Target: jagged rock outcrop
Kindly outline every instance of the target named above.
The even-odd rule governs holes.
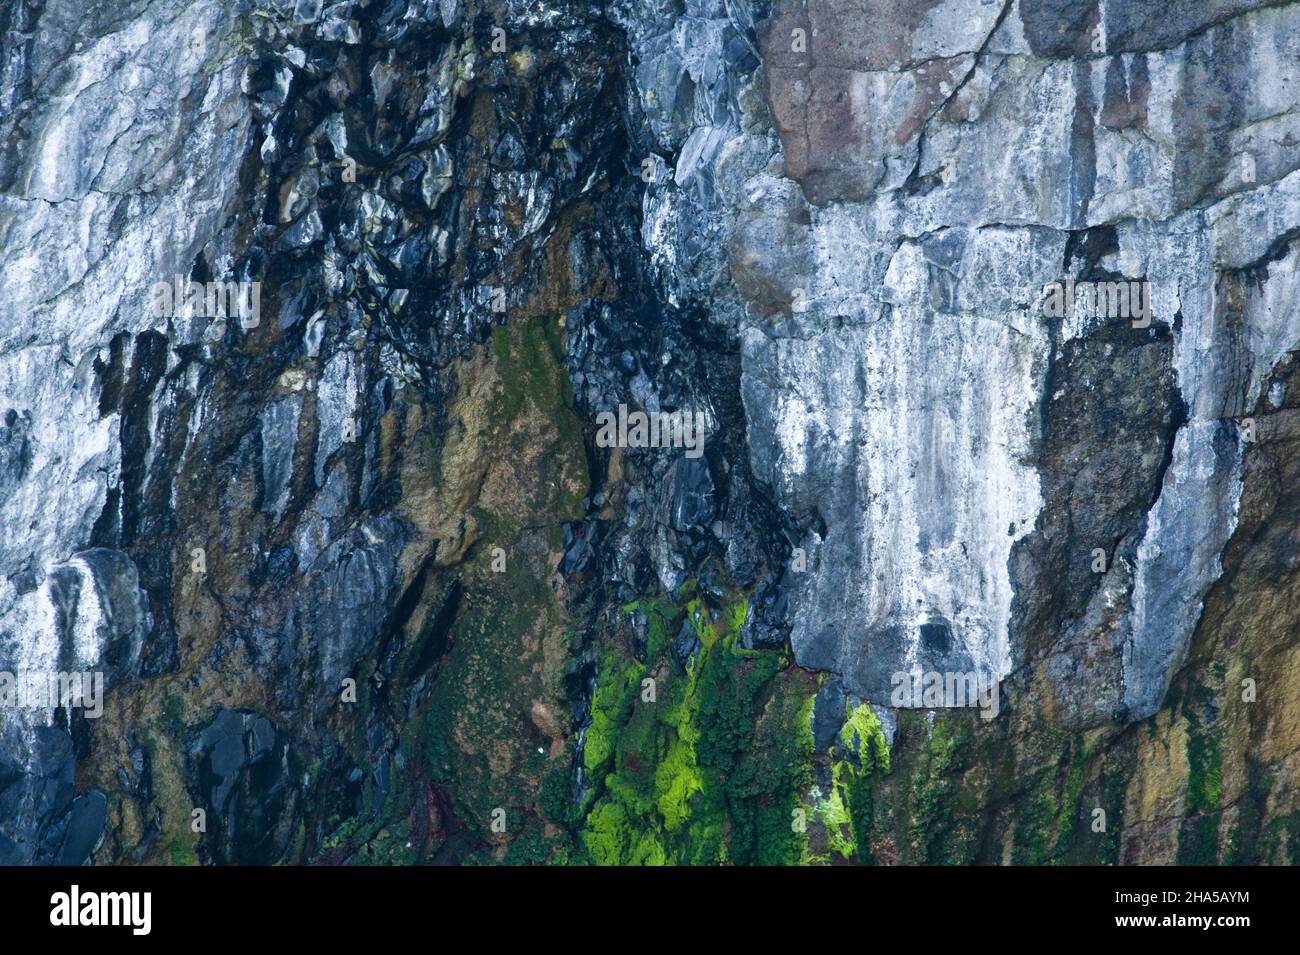
[[[654,144],[668,149],[647,191],[643,236],[667,300],[705,308],[739,338],[748,463],[779,504],[792,551],[768,554],[768,578],[747,627],[785,625],[798,663],[831,672],[868,700],[887,705],[896,673],[977,672],[1003,681],[1013,729],[1000,738],[1011,756],[956,756],[966,740],[900,727],[889,800],[910,784],[943,799],[1011,800],[1001,819],[950,844],[887,836],[881,828],[917,832],[915,817],[856,818],[859,857],[1031,861],[1052,857],[1151,859],[1235,857],[1225,828],[1214,845],[1191,833],[1218,826],[1221,794],[1204,795],[1220,747],[1235,747],[1240,761],[1286,776],[1294,755],[1264,761],[1248,734],[1207,742],[1203,720],[1168,745],[1199,753],[1161,783],[1170,800],[1156,809],[1119,753],[1132,755],[1129,725],[1181,707],[1171,681],[1228,709],[1240,694],[1187,668],[1204,613],[1239,521],[1244,461],[1250,459],[1258,416],[1288,400],[1274,378],[1300,340],[1300,313],[1290,280],[1296,235],[1296,5],[1263,3],[1148,9],[1139,4],[775,2],[755,20],[761,69],[730,69],[723,84],[691,66],[723,60],[725,23],[741,30],[747,17],[724,5],[694,4],[672,24],[628,16],[632,48],[655,67],[638,71],[643,103],[674,105],[670,116],[646,107]],[[1064,758],[1109,806],[1127,786],[1124,846],[1079,838],[1065,809],[1081,792],[1043,779]],[[1046,288],[1068,283],[1131,283],[1149,296],[1141,311],[1052,313]],[[1198,818],[1161,844],[1145,828],[1159,815]],[[1029,779],[1009,790],[968,769],[983,762]],[[1294,804],[1269,803],[1278,860]],[[728,252],[726,266],[692,248],[703,233]],[[1088,729],[1101,737],[1060,752],[1060,733]],[[1295,607],[1286,609],[1280,644],[1295,643]],[[675,56],[692,83],[675,84],[663,56]],[[1280,686],[1270,704],[1287,710],[1291,694]],[[1033,807],[1040,798],[1059,807],[1046,817]],[[822,793],[845,790],[824,777]]]
[[[858,692],[885,703],[893,673],[978,670],[1000,679],[1045,651],[1054,653],[1062,703],[1082,725],[1153,714],[1185,652],[1235,520],[1243,442],[1239,427],[1271,370],[1300,337],[1287,263],[1296,229],[1294,9],[1264,3],[1146,23],[1133,5],[982,3],[928,5],[810,0],[775,4],[758,29],[763,68],[746,89],[730,89],[725,124],[703,105],[719,96],[697,89],[695,112],[678,121],[678,139],[708,136],[708,159],[682,145],[673,182],[647,207],[646,229],[676,228],[664,246],[682,248],[698,234],[696,180],[714,184],[712,227],[726,235],[731,285],[715,280],[707,295],[737,294],[749,316],[738,323],[751,464],[792,522],[812,572],[791,579],[791,641],[801,665],[840,673]],[[1043,289],[1068,281],[1149,283],[1148,316],[1049,315]],[[1076,353],[1104,343],[1107,354],[1163,352],[1155,360],[1117,358],[1071,389]],[[1054,546],[1075,569],[1064,606],[1045,616],[1039,606],[1060,580],[1043,562]],[[679,52],[682,63],[722,56],[713,33],[694,30]],[[1112,419],[1144,414],[1156,411],[1125,454]],[[1100,640],[1109,648],[1080,668],[1078,644]],[[1065,480],[1092,498],[1075,503],[1050,490]],[[1105,552],[1108,572],[1084,575],[1095,547]],[[1065,440],[1074,446],[1065,460],[1044,457]],[[1234,278],[1245,270],[1258,282],[1248,294]]]

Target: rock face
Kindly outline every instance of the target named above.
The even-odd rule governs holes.
[[[595,862],[1285,861],[1297,859],[1297,534],[1294,353],[1300,343],[1300,3],[1011,0],[618,0],[610,5],[514,0],[346,0],[342,3],[17,0],[0,15],[0,674],[101,672],[104,709],[23,703],[0,708],[0,863]],[[597,416],[627,407],[706,421],[704,452],[597,442]],[[929,673],[965,676],[1000,702],[979,714],[894,690]],[[797,806],[812,810],[806,839],[785,831]],[[1096,839],[1084,821],[1100,805],[1114,822]]]
[[[1083,519],[1064,529],[1076,568],[1098,546],[1118,573],[1071,578],[1086,593],[1131,607],[1100,628],[1095,610],[1085,640],[1105,629],[1119,663],[1120,702],[1134,719],[1153,714],[1184,655],[1206,590],[1221,572],[1218,555],[1234,528],[1242,444],[1237,423],[1258,401],[1265,376],[1296,342],[1298,317],[1284,266],[1270,271],[1263,260],[1286,256],[1296,223],[1294,159],[1284,145],[1296,120],[1294,10],[1270,8],[1208,24],[1197,16],[1155,38],[1120,10],[1082,9],[1066,37],[1043,30],[1069,21],[1026,4],[895,5],[812,2],[777,6],[762,30],[768,101],[780,138],[783,179],[754,163],[743,190],[753,210],[741,213],[731,268],[764,273],[739,289],[780,318],[741,329],[753,465],[795,521],[815,569],[796,589],[792,643],[801,664],[842,673],[857,690],[879,701],[894,671],[982,670],[1000,679],[1025,662],[1025,652],[1076,623],[1081,607],[1030,626],[1015,611],[1054,589],[1029,556],[1060,518],[1043,498],[1043,480],[1147,484],[1164,477],[1143,522],[1117,524],[1104,499],[1080,502]],[[1171,352],[1185,418],[1172,436],[1167,421],[1143,435],[1138,467],[1108,468],[1105,458],[1123,455],[1104,419],[1152,398],[1172,408],[1167,369],[1129,360],[1097,371],[1111,393],[1092,410],[1102,431],[1057,474],[1038,450],[1061,441],[1053,427],[1080,428],[1044,412],[1053,402],[1090,403],[1089,394],[1058,389],[1073,354],[1099,339],[1130,354],[1161,340]],[[1043,288],[1069,280],[1146,282],[1150,329],[1116,342],[1114,325],[1130,315],[1050,315]],[[1232,287],[1241,269],[1263,279],[1252,309]],[[892,26],[883,39],[866,37],[853,24],[882,18]],[[1228,76],[1268,77],[1267,83],[1231,83]]]
[[[201,820],[206,831],[208,812],[214,823],[211,837],[213,861],[243,864],[268,864],[280,858],[288,847],[292,832],[294,790],[289,779],[285,745],[272,723],[260,715],[222,710],[199,735],[191,754],[206,806]]]

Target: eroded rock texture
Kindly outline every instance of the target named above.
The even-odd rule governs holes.
[[[1300,3],[1013,0],[617,0],[609,5],[519,0],[77,0],[15,0],[0,15],[0,672],[102,670],[104,715],[28,704],[0,710],[0,863],[599,862],[1296,862],[1300,646],[1296,348],[1300,345]],[[704,455],[597,443],[596,415],[620,408],[699,412],[709,424]],[[963,673],[1000,689],[996,714],[893,699],[898,674]],[[156,283],[258,287],[257,315],[186,300],[158,308]],[[1141,289],[1121,314],[1045,308],[1045,286]]]

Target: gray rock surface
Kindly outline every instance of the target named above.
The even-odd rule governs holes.
[[[702,15],[737,24],[736,6],[698,4],[669,24],[646,18],[631,28],[634,49],[657,51],[638,75],[644,101],[675,106],[647,117],[664,146],[708,136],[709,149],[688,159],[692,178],[712,185],[709,199],[677,180],[648,191],[643,231],[650,260],[663,263],[667,296],[734,297],[740,312],[712,302],[712,315],[736,321],[751,464],[797,529],[809,571],[791,576],[790,637],[800,664],[841,674],[852,690],[883,703],[893,672],[980,670],[999,679],[1040,654],[1051,654],[1059,699],[1078,724],[1154,713],[1184,652],[1235,521],[1241,451],[1240,419],[1258,398],[1260,382],[1300,339],[1300,317],[1289,268],[1299,221],[1296,137],[1300,27],[1294,3],[1165,4],[1157,17],[1143,3],[805,1],[776,3],[758,28],[762,68],[724,88],[678,87],[662,60],[707,61],[718,30],[678,30]],[[1043,286],[1069,279],[1149,281],[1154,331],[1116,339],[1119,318],[1046,317]],[[1072,572],[1082,602],[1030,611],[1058,582],[1032,554],[1055,548],[1069,567],[1083,568],[1096,546],[1112,557],[1105,574]],[[1114,357],[1104,380],[1080,380],[1062,408],[1060,371],[1093,341]],[[728,276],[686,252],[705,208],[719,210],[706,224],[728,248]],[[1137,423],[1153,393],[1158,401],[1122,463],[1107,446],[1116,417]],[[1107,649],[1080,666],[1079,648],[1103,636]],[[1142,358],[1151,342],[1165,342],[1158,366]]]

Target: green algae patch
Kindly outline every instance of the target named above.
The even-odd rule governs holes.
[[[539,507],[532,508],[532,516],[557,527],[566,520],[580,519],[584,512],[582,500],[588,490],[583,439],[583,423],[576,411],[574,397],[565,364],[563,333],[556,316],[539,316],[493,328],[491,344],[500,386],[488,413],[490,421],[500,426],[500,432],[492,434],[492,446],[504,454],[514,453],[521,469],[519,486],[540,490]],[[545,500],[548,490],[552,499]]]
[[[875,821],[875,786],[878,777],[889,773],[891,765],[889,746],[877,714],[869,704],[846,702],[843,723],[829,756],[829,787],[813,786],[806,807],[808,817],[817,825],[804,847],[804,861],[811,864],[828,864],[837,860],[868,865],[876,861],[869,841]],[[810,727],[812,715],[809,711],[806,718]]]
[[[601,671],[603,678],[598,681],[592,700],[591,720],[585,732],[583,753],[585,770],[592,776],[603,773],[616,751],[620,729],[628,722],[645,667],[633,661],[620,662],[612,652],[607,652],[602,659]]]
[[[890,768],[889,748],[881,724],[874,710],[869,704],[863,703],[856,706],[846,703],[846,718],[839,735],[842,746],[854,756],[865,771],[877,770],[888,773]]]
[[[620,648],[605,648],[599,656],[597,682],[582,757],[592,785],[582,839],[591,862],[604,865],[659,864],[785,864],[801,861],[802,843],[790,822],[800,793],[810,779],[811,740],[798,724],[816,686],[780,652],[746,650],[738,645],[747,605],[742,597],[718,604],[689,585],[680,589],[674,600],[636,601],[624,607],[624,613],[646,615],[646,663],[638,662]],[[670,640],[687,620],[700,645],[684,668],[671,659]]]
[[[1222,813],[1222,752],[1217,727],[1208,724],[1203,715],[1213,700],[1211,692],[1205,686],[1195,685],[1190,690],[1183,711],[1187,719],[1187,749],[1188,775],[1184,806],[1185,813],[1178,845],[1177,862],[1186,865],[1213,865],[1219,862],[1219,830]]]

